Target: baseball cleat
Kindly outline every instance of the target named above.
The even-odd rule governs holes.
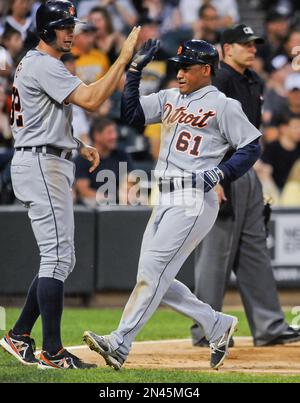
[[[0,345],[4,351],[9,353],[13,356],[20,362],[25,365],[37,365],[39,361],[34,355],[35,351],[35,343],[33,339],[28,335],[14,335],[11,329],[0,341]]]
[[[230,326],[222,336],[218,338],[215,342],[211,343],[210,342],[211,354],[211,368],[218,370],[218,369],[223,363],[225,359],[228,354],[228,352],[230,340],[234,332],[237,330],[238,320],[236,317],[233,317],[233,320]]]
[[[38,368],[43,370],[46,369],[90,369],[98,367],[94,364],[86,363],[65,349],[62,349],[58,354],[52,356],[45,351],[41,351],[39,358]]]
[[[106,336],[99,336],[94,333],[90,331],[85,331],[83,337],[84,342],[88,345],[91,350],[95,351],[101,355],[105,360],[107,365],[112,366],[116,370],[120,370],[124,362],[124,361],[112,348]]]

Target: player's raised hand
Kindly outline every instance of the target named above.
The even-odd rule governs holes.
[[[140,31],[141,27],[140,26],[138,27],[134,27],[129,35],[125,41],[121,50],[120,57],[119,55],[119,60],[123,63],[128,64],[132,58],[137,41]]]
[[[131,63],[130,68],[129,70],[134,71],[142,71],[142,70],[148,63],[152,61],[155,55],[158,50],[160,45],[160,41],[156,39],[149,39],[148,41],[144,43],[142,47],[135,55]]]
[[[92,173],[98,166],[100,162],[100,157],[98,151],[93,147],[88,145],[84,145],[80,148],[80,152],[81,156],[91,162],[91,166],[89,170],[90,173]]]

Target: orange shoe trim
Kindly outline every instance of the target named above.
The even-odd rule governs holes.
[[[48,365],[55,368],[61,369],[62,368],[58,366],[47,359],[43,354],[42,352],[40,355],[40,360],[47,364]]]
[[[8,334],[5,336],[8,341],[9,344],[14,351],[21,357],[20,353],[19,352],[15,346],[14,345],[14,344],[10,338],[10,337]]]

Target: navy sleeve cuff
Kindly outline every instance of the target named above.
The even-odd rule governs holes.
[[[223,171],[225,177],[225,181],[233,181],[244,175],[249,169],[253,166],[260,156],[261,152],[261,148],[259,143],[259,139],[257,139],[243,147],[239,149],[232,155],[230,159],[226,161],[221,163],[218,167]]]
[[[142,131],[145,124],[145,117],[139,98],[139,86],[141,78],[141,72],[134,72],[128,71],[124,91],[122,95],[121,104],[121,118],[124,123],[135,127],[139,130]]]

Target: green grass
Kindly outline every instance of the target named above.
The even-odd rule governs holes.
[[[66,346],[82,344],[82,335],[85,330],[92,330],[99,334],[105,334],[109,333],[117,327],[122,313],[122,309],[65,309],[62,322],[62,329],[63,341]],[[151,319],[138,335],[137,340],[152,340],[184,338],[190,337],[189,329],[191,325],[191,320],[172,311],[162,309],[157,311]],[[243,312],[230,312],[239,317],[240,324],[237,335],[243,336],[251,334]],[[7,329],[11,328],[18,317],[20,309],[7,309]],[[35,339],[38,347],[41,347],[41,323],[40,319],[35,326],[32,335]],[[0,333],[1,336],[4,332]]]
[[[126,383],[188,383],[281,383],[300,383],[300,376],[259,375],[238,373],[217,373],[182,371],[160,370],[139,370],[125,369],[117,372],[109,368],[81,371],[49,371],[45,372],[34,368],[26,368],[15,365],[5,364],[5,372],[1,370],[3,364],[1,359],[0,366],[0,382],[29,383]]]
[[[225,373],[209,373],[193,371],[147,370],[125,370],[116,372],[109,368],[84,371],[51,371],[43,372],[34,368],[24,367],[7,354],[0,352],[0,382],[74,382],[118,382],[122,383],[131,382],[195,382],[199,383],[206,382],[294,382],[300,383],[300,376],[257,375],[253,374]],[[82,344],[82,331],[89,329],[101,334],[107,334],[117,327],[122,311],[118,309],[66,309],[63,316],[62,333],[65,346],[78,345]],[[189,337],[190,320],[174,312],[162,309],[156,312],[154,316],[138,335],[137,340],[151,340],[183,338]],[[239,317],[240,322],[238,336],[249,336],[250,332],[245,316],[242,312],[228,312]],[[19,309],[7,309],[7,328],[9,329],[18,317]],[[32,334],[37,343],[37,347],[41,348],[41,325],[38,321]],[[291,314],[287,314],[287,320],[293,320]],[[0,332],[1,337],[5,332]]]

